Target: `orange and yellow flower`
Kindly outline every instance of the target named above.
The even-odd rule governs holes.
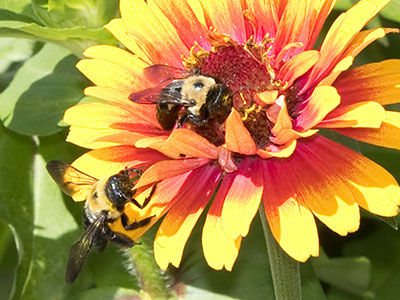
[[[202,244],[205,258],[212,268],[231,270],[238,254],[242,238],[248,234],[250,225],[262,201],[272,233],[284,251],[296,260],[304,261],[320,252],[315,217],[340,236],[358,230],[360,219],[360,207],[380,216],[397,216],[400,200],[400,189],[394,178],[384,169],[369,159],[319,134],[319,128],[326,128],[360,141],[400,150],[400,112],[385,111],[384,105],[400,102],[400,60],[388,60],[350,69],[356,55],[372,42],[398,29],[379,28],[361,31],[365,24],[387,4],[388,0],[362,0],[335,20],[318,50],[312,50],[324,22],[335,4],[334,0],[147,0],[120,0],[121,18],[112,20],[106,27],[127,49],[104,45],[89,47],[76,67],[95,84],[85,89],[85,94],[103,100],[74,106],[65,113],[64,120],[71,125],[68,141],[92,150],[77,159],[72,165],[98,178],[115,173],[126,167],[138,167],[146,170],[136,186],[145,190],[158,181],[156,192],[149,205],[142,211],[130,206],[125,209],[132,219],[155,214],[153,223],[165,214],[154,242],[155,259],[161,268],[166,269],[170,263],[179,266],[185,244],[195,224],[215,193],[203,227]],[[231,90],[234,104],[227,119],[206,128],[189,124],[169,131],[163,130],[157,120],[155,105],[135,103],[128,99],[130,95],[155,86],[142,71],[155,64],[161,64],[216,77]],[[148,227],[136,231],[123,233],[137,239]],[[117,221],[113,229],[124,232]]]

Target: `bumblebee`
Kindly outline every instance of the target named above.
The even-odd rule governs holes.
[[[66,281],[69,285],[74,282],[82,269],[92,248],[103,251],[110,241],[124,247],[132,247],[137,243],[125,235],[113,231],[108,224],[120,218],[123,226],[126,230],[132,230],[145,226],[150,223],[152,216],[130,224],[127,216],[124,212],[124,208],[126,203],[130,202],[142,209],[148,204],[155,191],[156,185],[153,186],[149,195],[141,206],[133,196],[135,195],[134,185],[131,179],[131,173],[136,173],[137,177],[142,174],[142,170],[133,168],[123,170],[117,174],[99,180],[78,170],[70,165],[63,162],[54,160],[47,163],[46,167],[49,173],[65,193],[70,196],[76,201],[86,201],[83,213],[83,221],[84,231],[77,242],[71,247],[66,272]]]
[[[178,123],[178,127],[182,127],[185,123],[189,121],[196,126],[201,127],[206,125],[210,122],[217,122],[222,124],[228,116],[233,106],[233,98],[227,86],[219,82],[214,78],[209,76],[201,75],[197,72],[191,73],[187,71],[165,65],[154,65],[144,69],[144,76],[150,81],[158,85],[130,95],[129,99],[136,103],[151,104],[156,104],[156,113],[157,119],[163,129],[170,130]]]

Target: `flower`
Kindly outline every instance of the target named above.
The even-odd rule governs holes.
[[[363,0],[338,17],[331,27],[318,50],[312,50],[324,22],[336,1],[294,0],[282,1],[242,0],[201,1],[183,0],[164,1],[120,0],[121,18],[112,20],[106,27],[128,50],[106,45],[91,46],[83,53],[88,58],[80,61],[76,67],[95,84],[85,89],[85,94],[105,101],[76,105],[65,112],[64,120],[71,125],[67,141],[92,150],[77,159],[72,165],[96,177],[111,175],[125,167],[138,167],[146,170],[135,187],[148,191],[153,183],[159,183],[149,205],[142,212],[131,205],[125,209],[132,219],[150,215],[156,216],[148,226],[133,232],[125,232],[119,223],[113,224],[113,228],[136,239],[162,216],[166,215],[161,224],[154,242],[155,259],[161,268],[166,269],[170,263],[179,266],[185,244],[195,224],[215,193],[203,228],[202,243],[205,259],[212,268],[231,270],[237,257],[242,238],[247,235],[252,221],[262,201],[270,228],[275,238],[285,252],[298,261],[304,261],[320,252],[315,217],[336,233],[344,236],[359,229],[360,207],[380,216],[396,216],[400,202],[400,189],[394,178],[384,169],[369,159],[319,134],[319,128],[326,128],[360,141],[400,150],[400,113],[385,110],[384,105],[400,102],[400,60],[388,60],[350,69],[356,55],[375,40],[398,30],[381,28],[360,31],[389,1]],[[204,126],[189,121],[181,129],[163,130],[157,119],[155,105],[135,103],[128,98],[161,83],[146,75],[147,67],[160,64],[217,78],[230,89],[233,106],[226,116],[214,119]]]

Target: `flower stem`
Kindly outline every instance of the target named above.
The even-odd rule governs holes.
[[[300,272],[299,263],[288,256],[281,248],[274,238],[269,227],[265,214],[263,205],[261,203],[259,210],[259,212],[262,224],[267,247],[270,265],[272,276],[275,295],[275,300],[301,300],[301,291]]]
[[[168,288],[168,275],[158,267],[154,259],[153,252],[151,246],[151,241],[142,238],[140,244],[126,250],[126,255],[138,281],[142,292],[146,294],[151,299],[161,298],[164,299],[174,298],[174,294],[172,290]]]

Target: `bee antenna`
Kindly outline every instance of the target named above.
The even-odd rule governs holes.
[[[237,89],[237,90],[233,92],[232,97],[238,93],[239,92],[245,89],[251,88],[250,87],[250,85],[245,85],[247,86],[243,86]]]

